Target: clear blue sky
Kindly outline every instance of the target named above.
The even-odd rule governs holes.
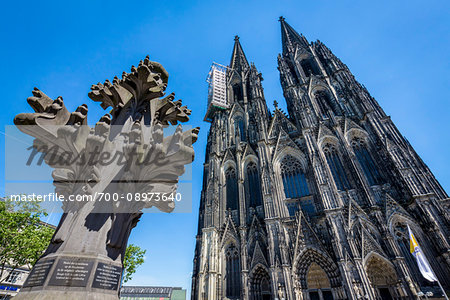
[[[0,15],[1,46],[0,73],[2,92],[1,126],[10,125],[14,116],[21,112],[31,111],[26,101],[35,85],[53,98],[62,95],[68,108],[73,110],[82,103],[88,103],[90,123],[94,123],[104,112],[99,106],[88,99],[87,94],[91,85],[119,75],[148,54],[154,60],[162,63],[170,75],[168,91],[174,91],[193,111],[190,124],[201,127],[201,133],[195,148],[197,155],[193,167],[193,212],[181,214],[146,214],[133,232],[130,241],[148,250],[146,262],[138,271],[130,284],[182,286],[189,289],[193,255],[206,135],[209,124],[201,122],[205,111],[207,88],[205,80],[211,61],[228,64],[230,59],[234,34],[239,34],[246,56],[263,73],[265,93],[270,109],[275,98],[284,106],[275,60],[282,47],[278,17],[282,14],[290,24],[310,40],[320,39],[341,59],[379,102],[429,166],[446,190],[450,191],[450,122],[450,86],[450,1],[301,1],[290,1],[141,1],[10,1],[3,3]],[[4,139],[2,134],[0,147],[4,152]],[[0,167],[5,168],[3,158]],[[5,192],[1,184],[0,194]],[[4,182],[4,173],[0,178]]]

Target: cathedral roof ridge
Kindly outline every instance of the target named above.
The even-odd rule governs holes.
[[[318,136],[317,137],[319,144],[321,144],[321,143],[324,139],[328,137],[333,137],[331,138],[336,139],[336,137],[333,133],[325,124],[321,123],[319,126]]]
[[[392,216],[397,213],[407,217],[410,217],[409,213],[396,201],[394,199],[390,194],[386,192],[385,195],[385,206],[384,206],[386,221],[388,222],[391,217]]]
[[[236,227],[236,225],[231,215],[230,213],[226,218],[226,219],[223,225],[223,231],[222,235],[221,244],[223,245],[225,244],[227,240],[227,235],[229,239],[230,237],[236,240],[236,242],[239,242],[239,236]]]
[[[363,130],[355,121],[348,117],[345,117],[344,130],[344,132],[348,132],[349,130],[354,129]]]
[[[300,208],[298,214],[296,218],[297,230],[297,235],[295,244],[294,253],[297,254],[302,247],[301,243],[305,246],[310,248],[314,248],[320,251],[329,255],[328,251],[327,251],[322,242],[312,227],[306,216],[303,212],[303,208]]]
[[[376,253],[386,258],[388,257],[377,239],[369,232],[365,226],[361,223],[361,243],[362,251],[361,255],[363,259],[372,252]]]
[[[248,156],[248,155],[252,155],[256,156],[256,153],[252,146],[248,143],[246,143],[244,149],[242,156],[242,158],[244,158]]]

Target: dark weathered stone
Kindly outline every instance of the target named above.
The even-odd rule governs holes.
[[[426,281],[419,272],[414,258],[409,252],[409,240],[407,226],[411,228],[441,283],[450,291],[449,198],[431,172],[365,87],[358,83],[348,68],[321,42],[310,43],[281,18],[283,53],[277,58],[281,84],[287,104],[288,115],[274,102],[275,110],[270,114],[264,96],[261,75],[253,64],[248,63],[238,38],[236,38],[231,61],[227,70],[226,91],[219,91],[228,96],[228,103],[222,103],[221,109],[210,109],[205,120],[212,122],[207,142],[192,283],[192,300],[213,299],[289,299],[418,299],[417,292],[434,289],[434,296],[442,294],[437,285]]]

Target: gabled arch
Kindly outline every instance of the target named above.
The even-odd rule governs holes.
[[[233,84],[237,83],[242,82],[243,78],[242,78],[240,73],[233,69],[231,73],[229,73],[230,75],[227,81],[227,87],[231,87]]]
[[[398,280],[398,276],[394,266],[388,259],[376,252],[372,251],[367,254],[363,260],[363,264],[365,268],[372,285],[374,288],[380,286],[384,287],[391,286],[395,286]]]
[[[279,134],[280,130],[283,130],[288,133],[293,133],[297,131],[297,129],[293,123],[289,120],[285,114],[278,109],[276,109],[273,114],[273,117],[269,126],[268,131],[268,137],[271,138],[275,138]]]
[[[268,266],[265,265],[261,263],[258,263],[251,267],[251,269],[249,273],[249,279],[251,279],[254,275],[258,269],[260,269],[268,273],[269,275],[269,270]]]
[[[405,225],[409,225],[411,229],[415,232],[422,234],[422,230],[415,222],[410,216],[404,214],[400,211],[397,211],[391,215],[387,221],[389,231],[393,236],[394,234],[394,227],[396,223],[404,223]]]
[[[219,245],[221,249],[224,249],[229,246],[229,244],[233,243],[240,247],[240,243],[239,236],[237,232],[236,226],[233,221],[233,219],[229,216],[224,224],[223,233],[222,233]]]
[[[301,289],[307,289],[307,273],[310,266],[313,261],[324,270],[327,275],[330,282],[332,288],[341,286],[342,284],[341,276],[338,268],[334,261],[324,252],[314,248],[310,247],[306,248],[295,257],[294,262],[292,268],[292,275],[294,280],[294,284]]]
[[[298,148],[294,148],[290,146],[286,146],[276,153],[273,159],[273,163],[275,168],[279,173],[280,169],[281,161],[288,155],[290,155],[295,158],[298,159],[301,164],[302,168],[303,171],[306,172],[308,164],[306,155],[299,149]]]
[[[232,106],[229,113],[228,120],[231,123],[232,120],[237,117],[241,117],[244,118],[245,116],[245,112],[241,105],[237,102],[232,105]]]
[[[295,50],[294,58],[297,60],[308,59],[313,58],[313,57],[312,53],[308,50],[302,47],[297,46]]]
[[[363,228],[364,227],[368,233],[378,240],[379,239],[381,238],[381,234],[380,233],[376,227],[370,220],[363,217],[359,215],[358,218],[359,219],[352,224],[352,231],[354,235],[355,239],[356,238],[356,234],[355,229],[357,227]],[[365,217],[368,217],[366,214]]]
[[[227,149],[223,158],[220,164],[220,165],[222,172],[222,173],[230,166],[235,167],[233,168],[237,169],[236,159],[229,149]],[[221,175],[221,179],[224,179],[223,175],[222,177]]]
[[[256,216],[257,215],[254,215],[248,233],[247,248],[249,251],[253,251],[252,250],[256,244],[257,240],[265,249],[267,247],[268,243],[267,238],[267,234],[265,230],[265,227],[261,226],[261,224]],[[258,238],[255,237],[257,236]]]
[[[238,237],[236,236],[231,232],[228,232],[223,235],[221,243],[221,248],[223,251],[232,245],[234,245],[238,248],[240,247],[240,243]]]
[[[344,132],[344,136],[346,140],[350,143],[355,138],[359,138],[365,141],[366,142],[368,142],[369,135],[368,135],[367,131],[362,128],[358,125],[352,120],[348,118],[345,119]]]
[[[309,267],[306,274],[307,288],[310,289],[316,289],[331,288],[331,285],[328,277],[325,272],[316,262],[312,262]]]
[[[308,86],[308,93],[310,97],[314,97],[315,92],[324,91],[330,94],[331,94],[331,92],[329,88],[325,82],[317,78],[313,79],[312,77],[311,79]]]
[[[319,149],[323,149],[327,144],[333,145],[334,147],[338,147],[339,143],[339,141],[337,137],[333,134],[329,128],[322,124],[321,124],[319,128],[317,139],[317,142]]]
[[[223,172],[227,170],[227,169],[231,167],[237,169],[237,165],[235,161],[232,159],[228,159],[222,163],[222,168]]]
[[[241,176],[244,177],[245,175],[245,170],[249,163],[255,163],[257,166],[259,171],[260,171],[259,160],[255,153],[252,151],[246,151],[244,153],[245,156],[242,157],[241,164],[241,168],[242,172]],[[248,144],[246,150],[247,150],[248,147],[251,147]]]
[[[311,76],[310,84],[309,89],[309,96],[317,106],[316,108],[317,112],[321,112],[323,117],[327,117],[326,114],[330,109],[334,114],[338,115],[342,115],[342,109],[340,105],[332,92],[324,82],[320,80],[315,79],[313,84],[313,77],[315,76]]]
[[[270,275],[268,268],[264,264],[258,263],[250,270],[249,275],[249,282],[250,286],[249,297],[250,300],[260,300],[273,299],[272,296],[273,292],[271,291],[272,287]]]

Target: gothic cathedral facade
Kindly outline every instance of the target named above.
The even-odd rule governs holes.
[[[273,112],[269,111],[264,96],[261,75],[253,64],[249,64],[239,41],[236,36],[231,62],[226,73],[226,90],[229,108],[216,110],[210,119],[211,123],[207,143],[192,282],[192,300],[241,299],[261,300],[270,299],[417,299],[418,292],[432,290],[437,294],[436,284],[423,278],[411,253],[407,227],[411,228],[438,278],[446,290],[450,290],[450,263],[449,198],[430,170],[363,85],[359,84],[348,68],[320,41],[310,43],[281,17],[282,53],[278,57],[278,68],[288,114],[276,106]]]

